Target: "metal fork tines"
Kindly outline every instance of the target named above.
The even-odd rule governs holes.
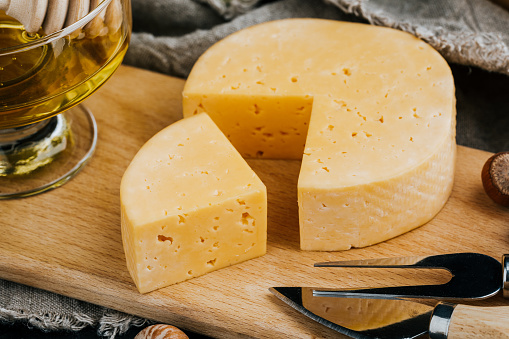
[[[345,261],[315,263],[314,267],[348,267],[371,268],[401,268],[444,269],[452,273],[452,278],[445,284],[434,285],[400,286],[376,288],[346,289],[315,289],[313,293],[315,296],[389,299],[412,298],[429,298],[443,300],[468,300],[489,298],[499,292],[505,281],[505,275],[501,263],[489,256],[476,253],[457,253],[440,255],[411,257],[403,257]]]

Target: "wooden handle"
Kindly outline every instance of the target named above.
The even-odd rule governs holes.
[[[509,306],[497,307],[481,307],[462,305],[457,305],[453,311],[449,326],[447,339],[482,338],[509,338]]]

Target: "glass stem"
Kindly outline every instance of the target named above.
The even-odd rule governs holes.
[[[63,151],[72,143],[70,138],[68,125],[65,119],[60,114],[54,117],[31,125],[20,127],[0,130],[0,176],[13,175],[26,175],[50,163]]]
[[[38,134],[42,130],[49,124],[51,119],[47,119],[40,122],[24,126],[6,129],[0,129],[0,147],[4,148],[6,146],[14,144],[20,142],[25,139],[30,138]]]

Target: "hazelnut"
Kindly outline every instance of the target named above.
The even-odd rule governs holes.
[[[481,176],[484,189],[489,197],[495,202],[503,206],[509,206],[509,152],[501,152],[494,155],[487,160],[483,167]]]
[[[161,324],[158,324],[147,327],[137,334],[134,339],[190,339],[186,334],[176,327],[169,325]]]

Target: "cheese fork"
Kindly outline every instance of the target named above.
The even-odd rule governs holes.
[[[464,301],[468,300],[485,299],[495,295],[502,289],[504,293],[504,297],[509,298],[509,285],[507,281],[508,273],[508,255],[503,255],[501,262],[489,256],[477,253],[456,253],[428,256],[401,257],[316,263],[314,267],[346,267],[369,268],[401,268],[424,269],[444,269],[452,273],[452,277],[446,284],[432,285],[399,286],[376,288],[344,289],[314,289],[315,296],[330,297],[354,298],[391,299],[411,298]]]

